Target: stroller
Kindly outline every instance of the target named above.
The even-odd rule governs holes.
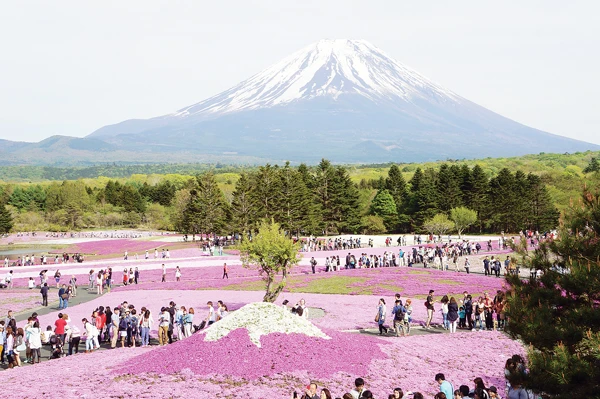
[[[51,352],[48,360],[52,359],[56,359],[61,357],[64,356],[64,352],[63,347],[64,345],[60,337],[54,335],[50,338],[49,343],[50,347],[51,345]]]

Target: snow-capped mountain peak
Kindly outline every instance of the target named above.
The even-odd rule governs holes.
[[[344,94],[361,95],[375,102],[395,102],[399,100],[407,102],[416,97],[438,101],[456,100],[460,97],[423,77],[416,72],[391,58],[378,48],[363,40],[334,39],[336,40],[321,40],[298,51],[277,63],[226,91],[201,102],[177,111],[172,116],[184,117],[191,116],[213,116],[240,111],[271,107],[323,96],[328,96],[335,99]]]

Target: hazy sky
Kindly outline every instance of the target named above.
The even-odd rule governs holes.
[[[103,126],[132,118],[146,118],[165,114],[202,100],[234,85],[293,52],[322,38],[348,38],[368,40],[399,61],[462,96],[516,121],[549,132],[600,144],[600,3],[595,1],[383,1],[317,0],[289,1],[277,0],[251,1],[70,1],[6,1],[0,9],[0,139],[37,141],[55,134],[84,136]]]

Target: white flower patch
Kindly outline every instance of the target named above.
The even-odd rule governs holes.
[[[229,313],[226,317],[215,323],[202,332],[205,336],[204,341],[217,341],[226,336],[232,331],[241,328],[245,328],[248,332],[250,339],[257,347],[261,347],[260,340],[260,336],[272,333],[295,333],[304,334],[308,336],[330,339],[327,335],[309,321],[290,312],[290,311],[271,303],[259,302],[246,305],[235,312]]]

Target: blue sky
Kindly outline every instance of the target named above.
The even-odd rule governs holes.
[[[0,139],[36,141],[55,134],[84,136],[105,125],[132,118],[146,118],[165,114],[202,100],[236,84],[304,46],[323,38],[351,38],[368,40],[394,58],[460,95],[505,116],[530,126],[553,133],[600,144],[600,78],[600,3],[589,1],[418,2],[400,1],[255,1],[251,0],[215,2],[187,1],[117,1],[87,2],[62,0],[58,2],[37,1],[4,2],[0,16],[0,34],[4,41],[0,53]]]

